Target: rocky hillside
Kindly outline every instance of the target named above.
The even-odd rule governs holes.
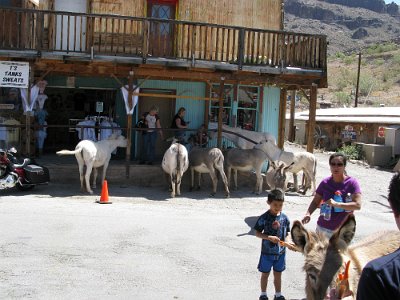
[[[285,0],[285,30],[327,35],[329,44],[328,49],[328,54],[334,54],[338,52],[351,52],[366,48],[374,44],[391,41],[400,42],[400,19],[398,6],[393,3],[386,6],[383,0]]]

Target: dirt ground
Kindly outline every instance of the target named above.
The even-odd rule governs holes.
[[[250,193],[250,187],[232,193],[231,198],[223,198],[223,190],[220,185],[216,198],[208,198],[209,188],[190,193],[187,186],[182,186],[182,196],[171,199],[168,192],[160,187],[147,188],[130,185],[109,185],[109,199],[113,204],[101,205],[94,202],[99,199],[100,191],[93,195],[81,194],[76,182],[51,184],[35,188],[32,192],[0,191],[0,299],[7,299],[167,299],[259,299],[259,275],[257,267],[261,243],[251,229],[257,218],[267,209],[265,191],[260,197]],[[363,205],[361,211],[356,212],[357,228],[355,242],[375,231],[396,228],[386,197],[388,185],[393,172],[374,168],[356,163],[348,163],[347,172],[359,180],[363,193]],[[303,258],[301,254],[289,251],[287,257],[287,268],[283,275],[283,293],[287,299],[301,299],[305,298],[304,285]],[[287,193],[283,210],[292,221],[302,217],[311,199],[310,195],[304,196],[293,193]],[[317,183],[329,174],[328,153],[316,153],[318,160]],[[306,228],[315,229],[316,213]],[[272,277],[268,289],[269,297],[273,296]],[[286,149],[298,151],[296,147],[287,145]]]

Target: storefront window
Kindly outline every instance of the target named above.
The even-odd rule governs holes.
[[[232,108],[233,90],[231,85],[225,85],[224,87],[223,108],[222,117],[222,121],[224,124],[232,126],[231,123],[232,123],[231,119],[232,115]],[[210,106],[210,121],[213,122],[218,122],[219,104],[218,100],[212,100]],[[213,85],[211,91],[211,97],[214,98],[218,99],[219,97],[219,90],[220,86],[218,85]]]
[[[255,132],[257,123],[257,112],[259,100],[259,87],[243,86],[239,86],[238,91],[238,98],[237,121],[237,127],[247,130],[251,130]]]

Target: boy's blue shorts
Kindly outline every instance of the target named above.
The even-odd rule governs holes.
[[[265,273],[269,273],[270,272],[272,267],[275,272],[282,272],[284,271],[286,267],[285,260],[285,253],[287,252],[283,252],[283,253],[279,255],[261,254],[258,266],[258,270],[261,272]]]

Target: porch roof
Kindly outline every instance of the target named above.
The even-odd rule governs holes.
[[[362,107],[360,108],[342,108],[324,109],[320,109],[316,110],[316,122],[354,123],[368,123],[391,124],[400,124],[400,107]],[[295,114],[295,120],[301,120],[308,121],[309,117],[309,111],[303,111]],[[290,114],[286,114],[286,119],[290,119]]]

